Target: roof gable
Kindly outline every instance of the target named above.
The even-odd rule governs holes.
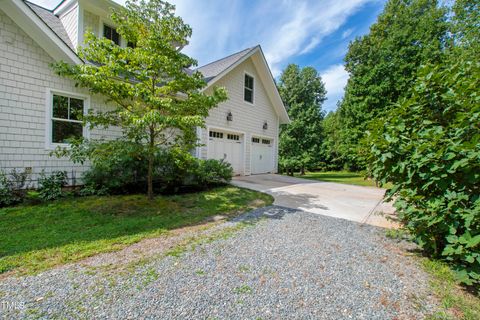
[[[200,71],[204,77],[205,81],[209,82],[211,80],[218,76],[221,72],[225,70],[235,63],[250,52],[253,48],[249,48],[220,59],[198,68],[194,71]]]
[[[274,79],[262,50],[259,45],[255,47],[246,49],[219,60],[213,62],[198,68],[195,70],[202,73],[207,83],[207,87],[204,90],[210,87],[215,83],[226,75],[247,59],[251,58],[264,87],[277,115],[278,115],[281,124],[286,124],[290,122],[290,120],[285,107],[279,93]]]

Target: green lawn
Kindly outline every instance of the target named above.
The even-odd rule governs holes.
[[[375,187],[375,183],[373,180],[369,180],[365,179],[363,173],[343,171],[329,171],[327,172],[308,172],[304,175],[295,174],[296,177],[315,180],[321,181],[341,183],[354,185],[363,186]],[[388,184],[383,188],[389,188],[392,186]]]
[[[274,201],[271,196],[257,192],[233,187],[222,187],[204,192],[172,196],[157,196],[154,201],[150,201],[143,195],[112,196],[71,198],[38,205],[22,206],[0,209],[0,273],[12,270],[22,273],[34,273],[58,265],[78,260],[98,253],[118,250],[128,245],[149,237],[154,237],[166,233],[170,230],[184,226],[202,223],[209,217],[217,214],[236,215],[250,209],[270,204]]]

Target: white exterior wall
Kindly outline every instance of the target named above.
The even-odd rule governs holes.
[[[83,10],[83,35],[88,31],[93,32],[98,38],[100,35],[100,17],[97,15],[90,12],[86,10]]]
[[[49,155],[51,151],[46,146],[46,112],[47,88],[73,93],[89,95],[87,91],[75,87],[75,83],[68,79],[55,75],[49,65],[54,60],[11,20],[4,12],[0,10],[0,169],[7,171],[15,168],[21,171],[26,168],[32,168],[32,180],[36,179],[38,173],[43,169],[48,172],[55,170],[67,170],[70,179],[73,171],[78,180],[86,167],[74,164],[67,159],[58,159]],[[120,130],[112,128],[107,131],[94,129],[90,131],[90,138],[96,139],[103,138],[113,138],[120,135]],[[105,99],[100,96],[90,96],[90,108],[99,109],[105,108]]]
[[[222,128],[228,131],[245,133],[244,148],[244,157],[245,165],[244,174],[248,176],[251,172],[250,156],[251,140],[252,136],[264,137],[273,139],[275,172],[277,171],[278,155],[278,134],[279,120],[277,115],[262,83],[251,58],[249,58],[213,85],[226,88],[228,93],[228,101],[221,103],[217,108],[210,110],[210,115],[206,120],[207,129],[200,129],[201,143],[205,145],[200,147],[199,154],[200,158],[207,159],[208,127]],[[254,77],[254,105],[244,101],[244,78],[245,72]],[[233,116],[233,121],[227,121],[226,118],[229,111]],[[268,123],[268,129],[263,131],[263,125],[265,121]]]
[[[79,12],[79,8],[78,3],[76,3],[66,12],[60,16],[60,19],[75,49],[79,45],[78,40],[78,30]]]

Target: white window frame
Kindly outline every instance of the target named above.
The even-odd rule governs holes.
[[[245,71],[244,72],[242,81],[243,85],[243,91],[242,93],[243,97],[243,101],[247,104],[251,105],[255,105],[255,100],[256,84],[256,80],[255,76]],[[252,99],[252,102],[245,100],[245,90],[246,88],[245,83],[245,75],[247,75],[253,79]]]
[[[66,96],[72,98],[80,99],[84,100],[84,108],[83,113],[85,116],[90,108],[90,96],[88,95],[81,94],[70,92],[47,88],[46,93],[45,116],[45,148],[48,150],[54,150],[58,146],[64,147],[68,147],[71,145],[67,143],[54,143],[52,140],[52,120],[54,120],[53,115],[53,96],[56,95]],[[82,136],[87,139],[90,137],[90,131],[86,125],[83,125]]]

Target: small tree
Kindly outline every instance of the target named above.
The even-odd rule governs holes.
[[[124,138],[143,147],[139,149],[148,162],[148,172],[147,179],[149,200],[153,198],[154,157],[159,148],[194,140],[193,129],[198,126],[204,126],[204,120],[210,109],[227,98],[225,90],[221,88],[215,88],[210,96],[200,91],[206,85],[200,72],[188,73],[186,68],[196,64],[195,60],[179,51],[187,44],[192,31],[175,12],[175,6],[160,0],[131,0],[126,2],[126,6],[119,9],[114,9],[110,19],[116,24],[118,33],[130,46],[120,47],[110,40],[96,37],[93,33],[87,32],[84,46],[79,48],[78,54],[85,63],[80,65],[71,65],[64,62],[53,63],[53,68],[60,75],[73,79],[82,87],[88,88],[92,94],[101,94],[114,104],[114,109],[109,111],[90,111],[84,120],[90,127],[101,126],[105,127],[118,126],[123,130]]]

